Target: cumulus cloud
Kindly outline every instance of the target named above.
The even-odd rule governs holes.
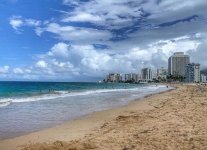
[[[24,74],[24,71],[20,68],[16,68],[12,70],[14,71],[13,72],[16,74]]]
[[[192,59],[191,58],[192,62],[196,63],[200,63],[201,65],[202,70],[203,68],[207,68],[207,64],[206,57],[207,55],[206,55],[207,39],[206,39],[202,41],[200,45],[199,45],[197,49],[193,49],[188,51],[188,52]]]
[[[143,67],[143,63],[148,67],[155,69],[158,67],[167,67],[167,60],[171,54],[177,51],[181,48],[187,48],[183,51],[187,52],[192,49],[197,49],[198,45],[197,41],[191,41],[185,40],[190,37],[178,37],[171,40],[160,41],[152,44],[148,45],[148,48],[143,49],[137,46],[128,50],[124,52],[122,51],[114,53],[110,51],[106,50],[100,50],[96,49],[93,45],[79,45],[69,44],[61,42],[54,45],[51,50],[42,56],[40,62],[48,62],[47,66],[54,74],[67,72],[72,76],[78,75],[92,77],[102,77],[109,72],[118,72],[123,73],[132,72],[137,73]]]
[[[49,57],[50,56],[54,56],[63,58],[67,58],[69,56],[68,45],[62,42],[60,43],[59,43],[53,46],[51,50],[51,51],[48,52]]]
[[[34,28],[36,33],[40,38],[48,33],[53,38],[57,40],[56,44],[38,59],[28,71],[22,68],[16,68],[12,71],[17,74],[28,73],[34,77],[56,78],[60,77],[69,79],[80,78],[85,76],[94,78],[95,77],[103,78],[103,76],[109,72],[119,72],[124,73],[129,72],[133,72],[137,73],[142,66],[149,67],[155,69],[158,67],[167,67],[167,58],[175,52],[182,51],[190,55],[192,61],[200,63],[204,66],[207,66],[206,59],[204,54],[206,45],[207,33],[206,27],[207,1],[201,0],[196,1],[192,0],[185,1],[181,0],[152,0],[148,1],[138,0],[98,0],[86,1],[78,0],[74,1],[68,0],[63,0],[62,2],[66,9],[58,11],[62,12],[58,18],[49,20],[41,21],[34,19],[27,19],[17,16],[10,17],[10,23],[13,28],[20,31],[24,25]],[[101,45],[98,49],[95,45]]]
[[[4,74],[8,73],[10,67],[8,66],[2,66],[4,67],[0,67],[0,74]]]
[[[44,68],[42,69],[47,68],[47,63],[43,60],[39,60],[36,64],[35,66],[38,68]]]

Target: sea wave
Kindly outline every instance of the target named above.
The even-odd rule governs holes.
[[[10,105],[12,103],[12,99],[4,99],[0,101],[0,107],[4,107]]]
[[[152,85],[154,86],[146,86],[133,88],[127,89],[105,89],[91,90],[78,92],[62,91],[54,91],[46,94],[42,94],[33,96],[25,97],[12,98],[8,98],[0,99],[0,107],[4,107],[10,105],[12,103],[20,103],[31,102],[43,100],[49,100],[54,99],[67,97],[82,96],[94,94],[105,93],[115,92],[132,91],[149,91],[153,90],[153,91],[159,88],[163,88],[165,86],[159,85],[160,86],[156,86]]]

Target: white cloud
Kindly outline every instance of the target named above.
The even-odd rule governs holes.
[[[28,74],[32,73],[31,69],[26,69],[23,71],[27,74]]]
[[[204,56],[207,36],[206,25],[207,1],[199,0],[196,1],[192,0],[187,1],[179,0],[167,0],[163,1],[153,0],[148,1],[138,0],[98,0],[86,1],[78,0],[74,1],[68,0],[63,0],[63,4],[66,5],[66,10],[60,10],[61,14],[58,18],[42,21],[20,17],[11,17],[10,23],[15,30],[21,30],[23,26],[28,26],[34,28],[36,33],[39,37],[46,35],[45,32],[49,32],[52,38],[58,39],[58,43],[53,46],[49,51],[37,59],[32,68],[27,71],[23,68],[19,68],[26,74],[27,73],[34,77],[47,78],[76,78],[85,76],[94,77],[102,77],[109,72],[138,72],[142,64],[148,67],[156,68],[158,67],[167,66],[167,59],[173,52],[182,51],[190,54],[193,61],[200,62],[206,66],[206,59]],[[96,48],[92,44],[103,44],[103,48]],[[183,20],[183,19],[198,15],[197,19]],[[71,7],[71,4],[75,9],[68,9],[67,6]],[[15,70],[16,73],[21,73],[21,70]],[[119,36],[122,40],[118,40]],[[115,41],[111,41],[112,37]]]
[[[154,7],[148,7],[147,6],[146,11],[148,11],[152,14],[149,18],[159,22],[167,21],[171,21],[179,19],[182,19],[196,14],[198,15],[202,14],[206,12],[207,1],[199,0],[196,1],[192,0],[185,1],[181,0],[167,0],[163,1],[160,1],[159,5],[154,5]]]
[[[39,27],[36,27],[35,29],[35,33],[39,36],[41,36],[44,31],[44,29]]]
[[[8,66],[2,66],[4,67],[0,67],[0,74],[4,74],[8,73],[10,67]]]
[[[68,49],[68,45],[64,43],[60,42],[62,43],[55,44],[52,48],[50,52],[48,52],[49,57],[50,56],[54,56],[63,58],[67,58],[69,55]]]
[[[48,51],[45,55],[41,56],[41,60],[37,61],[39,62],[34,65],[40,67],[45,66],[43,62],[47,62],[47,68],[45,68],[41,70],[45,73],[49,70],[53,73],[52,76],[56,76],[67,74],[68,77],[76,77],[81,75],[82,77],[84,76],[95,77],[99,76],[100,77],[107,73],[109,71],[132,71],[133,69],[132,63],[128,58],[128,57],[123,55],[119,55],[113,56],[103,51],[98,51],[91,45],[71,45],[64,43],[61,42],[54,45],[49,52]],[[65,56],[65,52],[67,55],[67,57],[62,57]]]
[[[93,43],[105,41],[109,40],[111,38],[111,34],[109,31],[105,31],[89,28],[80,27],[66,26],[62,26],[56,23],[50,23],[44,28],[39,29],[35,32],[39,35],[44,32],[49,32],[54,34],[58,37],[56,38],[67,41],[71,41],[72,42],[84,44],[85,43]]]
[[[198,49],[193,49],[188,51],[188,53],[189,53],[191,57],[191,61],[195,63],[200,63],[201,65],[202,70],[203,68],[207,68],[207,64],[206,57],[207,59],[206,55],[207,57],[206,52],[207,54],[206,50],[207,44],[207,39],[203,39],[205,40],[202,40],[201,44],[196,48]]]
[[[24,74],[24,71],[20,68],[16,68],[12,70],[14,71],[13,72],[16,74]]]
[[[63,20],[61,20],[65,22],[69,21],[90,22],[94,23],[108,27],[113,28],[128,26],[133,23],[136,19],[134,18],[140,18],[142,13],[140,9],[142,5],[138,5],[141,3],[141,0],[134,0],[130,1],[130,2],[137,7],[128,5],[129,1],[127,0],[118,0],[120,1],[114,0],[107,1],[105,0],[95,0],[93,1],[86,2],[76,1],[75,6],[76,4],[76,6],[75,10],[64,15]],[[73,1],[69,1],[65,0],[64,4],[68,5],[71,4],[75,4],[70,2],[72,2]]]
[[[167,67],[167,60],[171,54],[181,49],[188,54],[190,50],[195,50],[199,47],[200,43],[195,40],[188,40],[191,38],[188,36],[181,36],[183,37],[178,37],[168,40],[160,40],[156,42],[148,44],[148,46],[144,49],[138,46],[133,47],[126,51],[118,51],[100,50],[96,49],[93,45],[87,45],[69,44],[62,42],[55,44],[47,53],[43,54],[35,64],[35,68],[33,69],[33,73],[41,78],[40,76],[53,79],[58,78],[73,79],[87,77],[93,78],[96,77],[103,78],[107,73],[112,72],[128,73],[131,72],[138,73],[142,66],[149,67],[155,69],[158,67]]]
[[[80,13],[74,16],[72,15],[63,19],[62,21],[65,22],[73,21],[76,22],[95,22],[102,21],[102,18],[101,17],[97,15],[93,15],[88,13]]]
[[[40,26],[41,25],[41,21],[33,19],[25,19],[25,22],[24,22],[26,26],[35,26],[33,27]]]
[[[13,29],[18,30],[18,28],[22,26],[24,24],[21,18],[22,17],[15,17],[15,16],[11,18],[10,21],[10,25],[11,25]]]
[[[76,1],[64,0],[62,4],[69,5],[75,5],[75,9],[73,11],[69,11],[63,15],[63,21],[69,21],[67,22],[76,21],[83,22],[81,21],[90,22],[99,25],[105,26],[106,28],[113,29],[118,29],[135,25],[139,26],[141,28],[145,28],[149,26],[153,27],[162,23],[179,20],[195,15],[200,15],[200,20],[206,14],[207,6],[207,1],[201,0],[190,0],[186,1],[180,0],[151,0],[147,1],[139,0],[112,0],[108,1],[104,0],[96,0],[84,2],[80,1]]]
[[[19,32],[20,30],[21,32],[21,27],[26,26],[33,27],[37,27],[41,25],[41,21],[33,19],[26,19],[21,16],[13,16],[10,18],[10,22],[9,22],[13,29],[14,29]]]
[[[36,63],[36,67],[39,68],[44,68],[42,69],[47,68],[47,64],[44,60],[40,60]]]

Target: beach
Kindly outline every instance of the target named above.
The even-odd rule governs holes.
[[[136,99],[139,99],[148,95],[165,91],[170,89],[165,86],[161,85],[135,84],[113,83],[70,83],[54,83],[48,82],[44,83],[36,82],[0,82],[0,89],[4,88],[0,92],[0,140],[17,137],[49,128],[60,125],[64,123],[96,112],[110,109],[126,105],[130,102]]]
[[[140,100],[136,100],[125,106],[120,107],[93,113],[91,114],[55,127],[14,138],[0,141],[0,150],[12,150],[17,149],[30,150],[60,150],[69,149],[73,150],[96,149],[132,150],[141,149],[157,149],[161,150],[172,149],[207,149],[207,89],[204,85],[200,86],[194,84],[190,85],[174,85],[177,89],[166,92],[150,95]]]

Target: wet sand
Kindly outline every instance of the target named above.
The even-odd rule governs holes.
[[[154,149],[159,150],[174,149],[178,150],[180,149],[184,150],[193,149],[207,149],[207,88],[203,86],[189,85],[177,85],[178,89],[159,94],[152,95],[141,100],[132,102],[129,105],[109,110],[94,113],[90,115],[64,124],[56,127],[12,139],[0,141],[0,150],[7,150],[19,149],[30,150],[69,150],[102,149],[106,150],[110,149],[117,150],[128,150],[145,149],[149,150]]]

